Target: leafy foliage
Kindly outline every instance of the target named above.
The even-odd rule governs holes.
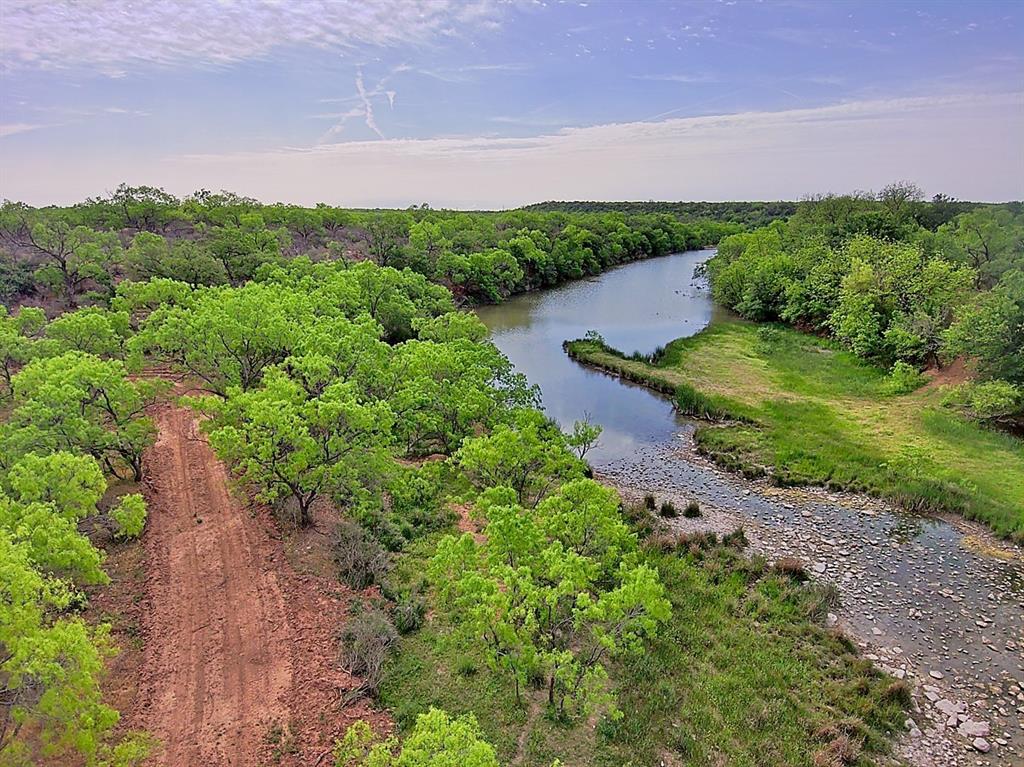
[[[79,521],[99,514],[96,506],[107,487],[99,466],[89,457],[60,452],[42,456],[29,453],[0,476],[0,652],[0,684],[5,691],[0,703],[0,762],[14,764],[34,761],[34,757],[76,751],[92,762],[123,758],[143,746],[133,739],[111,746],[108,735],[118,720],[118,713],[103,703],[99,680],[106,659],[112,652],[106,626],[92,627],[73,615],[74,607],[84,599],[77,586],[108,581],[101,568],[103,556],[78,529]],[[134,518],[145,517],[145,505],[140,496],[129,496],[121,503],[130,505]]]
[[[58,356],[34,360],[12,378],[14,408],[0,434],[5,455],[0,464],[31,452],[44,453],[65,450],[93,456],[112,474],[130,477],[136,481],[141,480],[143,451],[155,440],[155,426],[143,412],[155,399],[163,387],[157,382],[128,380],[123,363],[115,360],[103,360],[84,352],[69,352]]]
[[[469,715],[453,718],[443,711],[433,708],[418,717],[416,725],[400,746],[395,738],[378,741],[366,721],[361,720],[352,725],[334,746],[335,767],[499,767],[495,751],[481,736],[475,717]]]
[[[494,487],[481,494],[480,511],[486,520],[483,543],[476,543],[470,534],[442,539],[430,568],[444,604],[456,615],[467,640],[484,646],[489,662],[511,675],[518,700],[528,679],[540,675],[545,679],[549,704],[565,714],[567,703],[583,712],[610,701],[606,693],[606,659],[640,650],[644,640],[655,634],[671,612],[656,572],[635,561],[636,540],[623,521],[615,492],[591,480],[570,481],[531,510],[520,506],[510,487]]]

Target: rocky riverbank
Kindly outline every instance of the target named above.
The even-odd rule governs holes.
[[[828,619],[857,641],[868,658],[913,687],[913,705],[906,732],[897,745],[897,754],[918,767],[1024,764],[1024,550],[993,538],[982,526],[963,521],[928,518],[905,514],[875,499],[810,489],[781,489],[726,473],[692,451],[692,428],[687,426],[676,444],[644,448],[626,464],[602,467],[603,478],[620,487],[627,496],[653,493],[682,506],[691,499],[700,502],[703,515],[697,519],[676,518],[670,522],[680,529],[725,531],[744,526],[753,552],[770,558],[799,557],[812,577],[836,585],[841,604]]]

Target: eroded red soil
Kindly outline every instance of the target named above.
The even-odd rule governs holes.
[[[388,730],[389,722],[364,701],[343,705],[345,692],[359,685],[338,667],[335,637],[352,595],[332,580],[296,572],[286,559],[277,526],[265,510],[251,507],[229,492],[227,473],[199,432],[194,414],[180,407],[164,405],[154,412],[160,437],[147,456],[147,493],[151,516],[143,540],[146,563],[146,591],[141,620],[143,655],[135,705],[125,712],[126,725],[152,733],[162,743],[150,763],[154,765],[215,765],[314,764],[352,721],[359,718],[371,719],[378,730]]]

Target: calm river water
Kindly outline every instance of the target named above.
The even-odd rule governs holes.
[[[565,427],[585,416],[605,428],[599,445],[588,457],[597,472],[621,486],[684,500],[696,498],[717,526],[744,525],[759,551],[769,556],[793,555],[803,558],[819,578],[837,584],[843,600],[837,619],[890,671],[938,689],[930,694],[970,704],[969,714],[991,724],[991,737],[1008,741],[1005,747],[993,742],[992,763],[1020,763],[1024,738],[1024,562],[1020,549],[1003,546],[1003,559],[975,553],[988,536],[978,527],[900,514],[875,501],[815,491],[782,490],[746,481],[719,470],[689,450],[693,424],[675,414],[667,398],[574,363],[562,352],[561,343],[595,329],[616,349],[647,352],[675,338],[696,333],[725,312],[711,301],[705,282],[694,278],[694,270],[712,251],[695,251],[630,264],[591,278],[546,291],[517,296],[503,304],[477,310],[496,344],[541,391],[544,410]],[[925,737],[941,737],[964,758],[963,739],[939,726]],[[922,730],[930,725],[931,701],[922,697]]]

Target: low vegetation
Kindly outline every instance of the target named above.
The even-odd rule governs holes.
[[[876,671],[843,636],[825,627],[827,612],[835,602],[834,592],[742,554],[743,534],[718,541],[713,534],[672,538],[655,533],[638,552],[640,562],[658,573],[673,615],[639,653],[622,655],[608,665],[608,689],[618,705],[596,717],[562,716],[548,705],[548,689],[542,677],[528,675],[519,703],[509,687],[509,670],[472,651],[475,642],[446,611],[440,611],[420,630],[402,639],[386,669],[380,700],[394,710],[400,729],[413,728],[418,716],[436,707],[455,713],[473,713],[486,739],[494,745],[500,762],[546,767],[556,758],[567,766],[669,763],[685,765],[783,763],[788,765],[869,764],[886,751],[889,734],[902,727],[909,689]],[[425,539],[404,554],[396,579],[431,591],[420,564],[432,559],[436,540]],[[642,505],[624,515],[642,535],[653,517]]]
[[[322,205],[311,208],[285,204],[266,205],[236,194],[201,191],[181,200],[158,188],[121,186],[110,195],[64,208],[33,208],[13,201],[0,204],[0,303],[56,302],[63,308],[106,303],[120,280],[175,280],[192,287],[241,284],[256,277],[261,268],[304,256],[314,261],[369,260],[380,266],[407,269],[450,288],[459,298],[472,302],[496,302],[516,293],[597,273],[617,264],[710,245],[743,228],[737,223],[725,223],[713,210],[683,223],[678,215],[601,211],[575,213],[520,210],[496,213],[434,210],[425,205],[404,210],[351,210]]]

